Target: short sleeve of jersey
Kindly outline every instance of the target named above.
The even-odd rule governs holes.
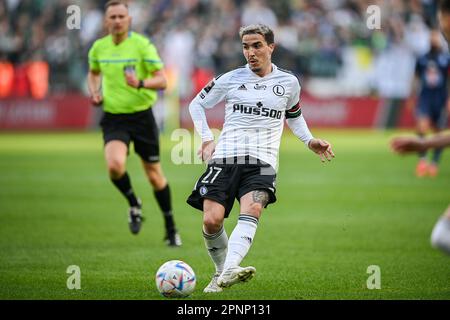
[[[150,73],[160,70],[164,67],[164,65],[157,51],[156,47],[152,44],[150,40],[146,39],[145,39],[142,47],[141,50],[142,57],[146,70]]]
[[[300,117],[299,116],[301,115],[300,98],[300,94],[301,88],[298,79],[294,79],[292,86],[291,94],[288,100],[286,113],[286,117],[287,119]]]
[[[100,71],[100,67],[97,55],[96,45],[94,42],[94,44],[89,51],[88,55],[89,69],[95,71]]]
[[[228,82],[230,77],[230,73],[225,74],[217,76],[206,85],[198,94],[195,99],[199,103],[205,108],[208,109],[212,108],[220,102],[224,100],[228,90]]]

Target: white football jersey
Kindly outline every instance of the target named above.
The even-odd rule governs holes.
[[[248,65],[231,71],[215,78],[204,88],[200,91],[191,104],[198,104],[207,109],[212,108],[225,99],[225,119],[222,131],[219,137],[212,159],[216,159],[245,156],[250,156],[270,164],[273,168],[277,170],[278,154],[285,118],[294,118],[300,116],[301,112],[299,101],[301,87],[297,77],[288,71],[283,70],[272,64],[273,68],[272,72],[264,77],[260,77],[250,70]]]

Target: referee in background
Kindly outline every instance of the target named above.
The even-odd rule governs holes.
[[[142,212],[142,202],[134,193],[129,176],[126,170],[126,162],[129,151],[129,145],[132,140],[135,152],[141,157],[145,173],[153,188],[155,197],[164,215],[166,231],[166,239],[168,246],[181,246],[181,239],[176,229],[172,213],[171,196],[169,185],[162,170],[159,153],[159,132],[151,108],[157,100],[157,90],[162,90],[166,88],[167,82],[163,70],[163,64],[154,45],[143,35],[130,31],[131,19],[129,15],[127,2],[114,0],[106,2],[105,9],[105,21],[109,34],[95,41],[89,52],[88,87],[93,105],[103,105],[104,114],[100,124],[103,132],[104,150],[108,171],[111,181],[129,202],[129,226],[132,233],[137,234],[140,230],[143,219]]]

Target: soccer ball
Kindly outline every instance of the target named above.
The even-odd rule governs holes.
[[[155,279],[157,290],[164,296],[170,298],[180,298],[189,296],[194,291],[196,283],[196,277],[193,270],[186,262],[179,260],[172,260],[163,264],[157,271]]]

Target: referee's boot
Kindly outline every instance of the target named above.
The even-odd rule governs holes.
[[[137,206],[133,206],[129,208],[129,226],[131,233],[136,234],[138,234],[141,228],[142,223],[144,219],[142,215],[142,202],[139,198],[138,200],[138,204]]]
[[[180,247],[182,244],[181,238],[179,234],[176,229],[174,230],[166,230],[166,235],[164,239],[164,240],[169,247]]]

